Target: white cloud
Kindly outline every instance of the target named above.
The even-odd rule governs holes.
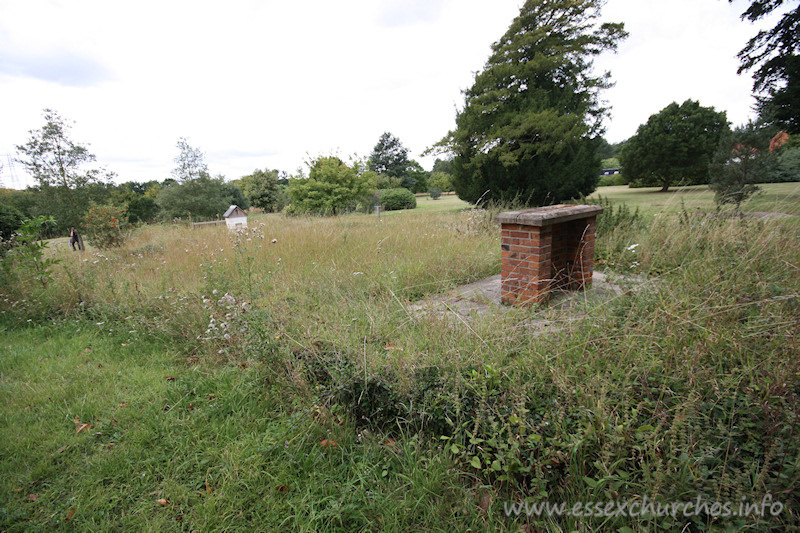
[[[0,53],[0,65],[10,65],[0,77],[0,112],[5,126],[0,131],[0,157],[26,140],[28,130],[41,127],[41,109],[49,107],[75,122],[74,139],[90,144],[99,161],[117,172],[121,180],[165,179],[172,167],[177,137],[186,137],[205,152],[211,171],[234,179],[259,167],[294,171],[306,156],[338,150],[344,155],[367,155],[385,130],[397,135],[416,157],[454,126],[455,107],[462,104],[461,90],[467,88],[488,57],[491,43],[504,34],[523,0],[413,0],[316,0],[142,1],[127,3],[105,1],[0,0],[0,36],[14,48]],[[605,10],[608,19],[625,22],[631,36],[616,56],[599,59],[598,66],[610,69],[617,86],[604,94],[614,108],[607,137],[614,142],[632,135],[638,125],[670,102],[691,98],[727,111],[731,119],[740,123],[750,110],[750,79],[736,76],[736,53],[756,29],[737,18],[744,5],[714,0],[675,0],[668,2],[609,0]]]

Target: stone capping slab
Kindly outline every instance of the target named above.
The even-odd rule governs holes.
[[[515,224],[540,227],[598,215],[603,211],[603,207],[596,205],[569,205],[560,204],[556,205],[548,206],[517,211],[503,212],[496,216],[496,221],[502,224]]]

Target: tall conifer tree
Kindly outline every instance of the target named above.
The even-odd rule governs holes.
[[[606,50],[615,50],[618,42],[627,35],[620,23],[597,23],[603,0],[527,0],[505,34],[492,47],[492,53],[483,70],[476,75],[473,86],[465,92],[465,106],[456,116],[456,127],[436,147],[453,155],[452,170],[455,190],[462,199],[471,202],[515,199],[531,205],[556,203],[595,190],[601,162],[595,153],[602,130],[601,122],[607,111],[599,98],[599,91],[610,86],[609,73],[596,74],[593,70],[593,57]]]

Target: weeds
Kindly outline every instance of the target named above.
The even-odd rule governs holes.
[[[42,290],[47,288],[53,274],[53,267],[61,261],[52,257],[45,257],[46,244],[42,238],[42,234],[48,225],[54,224],[54,218],[40,216],[33,219],[24,221],[11,240],[9,253],[1,258],[5,264],[3,269],[9,278],[18,275],[18,281],[25,288],[30,281],[40,285]],[[13,285],[13,279],[9,279],[9,285]]]

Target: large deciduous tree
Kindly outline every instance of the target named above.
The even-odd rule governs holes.
[[[627,35],[620,23],[597,23],[603,0],[527,0],[507,31],[492,47],[492,53],[483,70],[476,75],[474,83],[465,93],[465,107],[457,113],[456,128],[437,144],[438,148],[453,155],[452,168],[455,190],[462,199],[474,203],[480,200],[517,200],[532,205],[555,203],[595,190],[601,163],[595,153],[602,130],[601,123],[607,112],[599,100],[599,91],[610,86],[608,73],[593,73],[593,57],[607,50],[615,50],[619,41]]]
[[[626,142],[619,154],[623,177],[634,186],[661,186],[663,191],[667,191],[670,186],[708,183],[709,165],[723,134],[729,130],[725,112],[718,112],[712,107],[703,107],[696,101],[688,100],[679,105],[674,102],[656,114],[652,115],[645,124],[638,127],[637,133]]]
[[[92,183],[109,182],[115,175],[103,168],[87,168],[86,165],[97,161],[88,148],[70,139],[71,121],[66,120],[53,110],[46,109],[42,112],[46,123],[41,129],[29,131],[30,137],[25,144],[15,146],[20,157],[16,160],[21,163],[36,182],[41,194],[39,209],[42,214],[54,217],[60,230],[79,225],[90,203],[88,187]]]
[[[759,31],[738,54],[740,61],[739,73],[755,69],[753,73],[754,84],[753,89],[758,101],[758,105],[762,120],[784,127],[792,133],[800,133],[800,2],[796,2],[795,9],[786,11],[772,29]],[[792,4],[793,0],[752,0],[749,7],[742,15],[742,19],[754,22],[778,10],[785,4]]]

